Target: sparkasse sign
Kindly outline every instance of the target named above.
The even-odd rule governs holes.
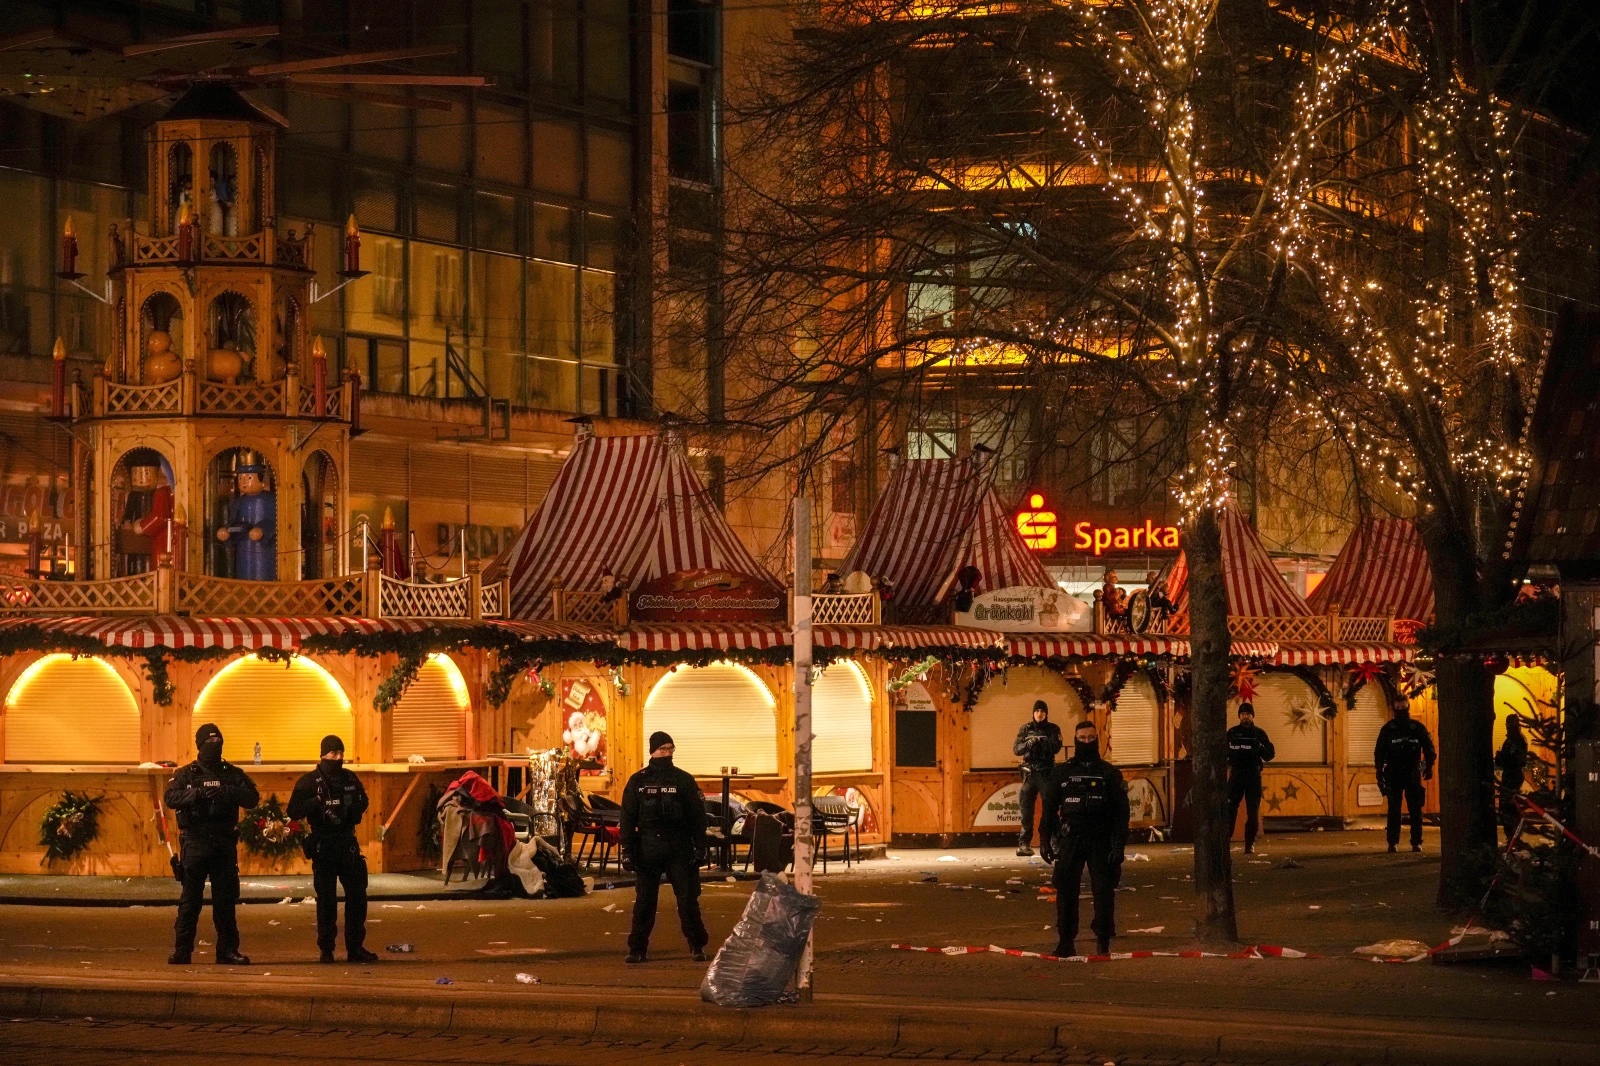
[[[1143,526],[1119,526],[1115,527],[1097,526],[1090,521],[1080,521],[1073,526],[1073,549],[1081,551],[1090,551],[1097,556],[1107,551],[1146,550],[1175,550],[1180,547],[1178,527],[1172,526],[1158,526],[1150,519],[1146,519]]]

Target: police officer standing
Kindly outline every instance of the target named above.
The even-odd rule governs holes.
[[[1386,829],[1388,852],[1395,853],[1400,838],[1401,804],[1403,799],[1409,812],[1412,852],[1422,852],[1422,810],[1425,799],[1424,781],[1431,778],[1436,758],[1434,743],[1425,726],[1410,716],[1409,701],[1403,696],[1398,698],[1393,710],[1393,716],[1380,730],[1375,747],[1375,766],[1378,783],[1389,803]]]
[[[1254,843],[1259,831],[1259,812],[1262,795],[1262,766],[1275,757],[1275,749],[1267,733],[1256,725],[1253,704],[1241,701],[1237,712],[1238,724],[1227,731],[1226,738],[1229,774],[1228,781],[1229,826],[1231,831],[1237,821],[1240,804],[1243,800],[1246,810],[1245,839],[1244,853],[1253,853]]]
[[[1019,728],[1012,751],[1022,759],[1019,804],[1021,824],[1016,855],[1031,856],[1035,803],[1043,793],[1045,807],[1049,804],[1050,775],[1055,763],[1055,756],[1064,746],[1059,726],[1048,720],[1048,706],[1044,700],[1034,702],[1030,720]]]
[[[343,767],[344,743],[337,735],[328,735],[321,741],[318,768],[298,779],[286,810],[290,818],[308,821],[311,831],[303,848],[311,861],[316,902],[317,938],[321,963],[333,963],[338,927],[338,887],[342,884],[345,895],[345,944],[348,961],[355,963],[378,962],[378,956],[364,947],[367,905],[368,871],[355,831],[368,807],[368,797],[358,777]]]
[[[1506,736],[1493,761],[1500,774],[1498,807],[1501,825],[1506,835],[1506,842],[1510,844],[1521,816],[1515,801],[1521,792],[1526,780],[1526,768],[1529,756],[1529,746],[1522,729],[1520,716],[1514,713],[1506,718]]]
[[[1057,894],[1058,957],[1074,956],[1079,921],[1079,888],[1085,867],[1089,870],[1094,909],[1092,928],[1097,938],[1097,954],[1108,954],[1115,931],[1115,891],[1120,880],[1130,822],[1130,810],[1121,772],[1100,757],[1094,724],[1086,720],[1075,725],[1073,756],[1052,770],[1052,803],[1047,804],[1041,827],[1041,850],[1046,862],[1054,862],[1053,881]]]
[[[168,961],[175,966],[190,964],[207,880],[211,882],[213,920],[216,932],[216,963],[227,965],[248,965],[250,960],[239,952],[240,940],[235,911],[240,892],[237,846],[240,810],[256,807],[260,801],[258,788],[243,771],[222,759],[223,735],[215,724],[204,724],[196,732],[197,759],[178,770],[168,782],[164,796],[165,805],[176,812],[180,833],[182,886],[175,925],[175,948]]]
[[[698,900],[700,893],[699,864],[705,846],[706,818],[704,798],[691,775],[673,765],[675,746],[669,734],[658,730],[649,737],[650,763],[628,779],[623,794],[620,833],[623,860],[631,864],[636,877],[636,897],[625,962],[632,964],[646,963],[650,935],[655,922],[661,877],[665,876],[673,888],[682,930],[694,961],[704,961],[709,936],[702,919]]]

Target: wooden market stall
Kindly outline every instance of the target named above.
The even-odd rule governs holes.
[[[98,818],[72,817],[67,852],[42,866],[47,871],[165,874],[174,819],[157,802],[172,767],[193,758],[193,728],[208,719],[222,725],[226,756],[256,777],[265,797],[286,801],[294,779],[315,764],[320,736],[337,732],[374,801],[361,835],[373,870],[429,866],[427,792],[482,761],[507,732],[496,696],[505,664],[572,654],[594,627],[503,622],[508,589],[473,572],[445,582],[402,580],[404,550],[395,530],[370,531],[349,521],[349,443],[361,430],[361,379],[332,367],[307,313],[318,294],[317,263],[341,264],[329,287],[361,282],[360,235],[352,220],[332,257],[315,254],[323,235],[280,227],[273,216],[278,116],[257,108],[225,84],[192,87],[147,133],[152,190],[144,215],[86,239],[106,241],[104,286],[114,325],[91,380],[69,379],[64,359],[54,361],[48,417],[73,439],[71,551],[32,559],[28,576],[8,578],[0,598],[0,870],[40,871],[47,810],[97,809]],[[245,846],[245,870],[304,868],[292,847],[277,858]],[[60,280],[77,285],[78,238],[69,223],[61,242]],[[244,820],[245,838],[284,827],[259,810]],[[614,647],[603,633],[586,646]]]
[[[1278,757],[1263,772],[1263,817],[1266,822],[1345,824],[1350,819],[1380,811],[1372,769],[1372,745],[1399,687],[1423,688],[1401,678],[1400,668],[1414,659],[1416,647],[1396,641],[1394,610],[1415,608],[1421,599],[1414,583],[1426,577],[1426,558],[1394,529],[1358,529],[1327,580],[1336,583],[1313,604],[1301,598],[1281,576],[1242,513],[1230,505],[1220,517],[1230,630],[1237,646],[1241,640],[1271,641],[1270,651],[1234,665],[1229,721],[1243,698],[1255,705],[1256,723],[1273,738]],[[1187,562],[1181,554],[1168,579],[1167,590],[1176,607],[1169,632],[1187,633]],[[1437,734],[1431,698],[1417,690],[1413,712]],[[1179,729],[1179,758],[1185,746]],[[1431,583],[1425,596],[1431,610]]]
[[[677,740],[677,763],[694,774],[708,796],[720,795],[726,773],[737,796],[793,807],[793,679],[787,590],[742,544],[708,494],[672,435],[597,437],[585,426],[540,508],[489,574],[508,581],[512,617],[609,626],[618,652],[611,662],[551,661],[514,684],[509,701],[513,748],[593,745],[582,785],[617,801],[628,776],[645,765],[648,734],[663,728]],[[814,788],[842,795],[858,813],[861,840],[869,844],[887,840],[890,806],[884,785],[888,757],[883,653],[897,638],[880,624],[874,596],[871,608],[850,623],[826,624],[828,606],[820,609],[817,633],[820,671],[815,678]],[[834,603],[835,614],[850,615],[855,604]]]

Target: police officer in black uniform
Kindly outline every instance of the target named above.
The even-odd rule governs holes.
[[[1121,772],[1099,756],[1096,728],[1086,719],[1075,726],[1073,756],[1052,770],[1053,803],[1047,804],[1041,828],[1041,850],[1046,862],[1054,862],[1053,882],[1057,891],[1058,957],[1074,956],[1079,919],[1079,889],[1084,869],[1088,868],[1095,912],[1091,926],[1097,937],[1097,954],[1108,954],[1115,931],[1114,893],[1120,881],[1130,820],[1130,809]]]
[[[355,832],[370,802],[358,776],[343,767],[344,743],[337,735],[328,735],[322,739],[318,768],[297,780],[286,811],[290,818],[308,821],[311,831],[303,849],[311,861],[316,898],[317,938],[321,963],[333,963],[338,929],[338,885],[343,885],[345,896],[345,944],[348,961],[355,963],[378,962],[378,956],[364,947],[367,905],[368,869]]]
[[[1408,807],[1412,852],[1422,852],[1422,810],[1425,799],[1424,781],[1431,778],[1436,758],[1434,743],[1425,726],[1411,717],[1408,699],[1400,696],[1393,709],[1393,716],[1380,730],[1375,747],[1375,766],[1378,783],[1389,803],[1386,829],[1388,852],[1395,853],[1400,837],[1402,799]]]
[[[1042,793],[1045,807],[1050,803],[1048,791],[1056,754],[1062,750],[1063,742],[1059,727],[1048,720],[1048,706],[1044,700],[1034,702],[1030,720],[1019,728],[1012,751],[1022,759],[1019,804],[1021,824],[1016,855],[1031,856],[1035,803]]]
[[[658,730],[649,737],[650,759],[648,765],[629,778],[623,793],[620,833],[623,856],[636,875],[636,898],[625,962],[635,964],[646,962],[649,940],[655,921],[661,879],[664,875],[673,887],[682,931],[694,960],[703,962],[709,937],[697,902],[700,894],[699,865],[705,848],[706,818],[704,798],[692,776],[672,765],[675,746],[669,734]]]
[[[237,846],[240,810],[256,807],[261,800],[256,785],[242,770],[222,759],[223,735],[215,724],[204,724],[196,732],[197,759],[177,771],[169,781],[163,798],[167,807],[175,810],[180,831],[182,887],[175,925],[175,948],[168,963],[181,966],[191,962],[206,881],[210,879],[218,965],[248,965],[250,960],[239,952],[240,940],[235,911],[240,892]]]
[[[1521,816],[1516,804],[1516,797],[1520,795],[1526,780],[1526,769],[1529,758],[1529,745],[1522,729],[1520,716],[1514,713],[1507,717],[1505,738],[1494,759],[1494,765],[1500,773],[1498,811],[1501,824],[1506,836],[1507,845],[1511,843]]]
[[[1228,781],[1229,826],[1231,831],[1237,820],[1241,800],[1246,808],[1245,839],[1244,853],[1252,853],[1259,830],[1259,812],[1262,795],[1262,766],[1275,757],[1275,749],[1267,733],[1256,725],[1253,704],[1241,701],[1237,711],[1238,724],[1227,731],[1226,738],[1229,774]]]

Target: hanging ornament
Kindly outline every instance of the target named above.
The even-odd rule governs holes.
[[[1230,681],[1230,694],[1236,697],[1239,702],[1252,702],[1257,692],[1257,671],[1247,663],[1237,663],[1232,667]]]
[[[618,669],[613,667],[610,672],[612,682],[620,696],[627,697],[630,692],[630,688]]]

